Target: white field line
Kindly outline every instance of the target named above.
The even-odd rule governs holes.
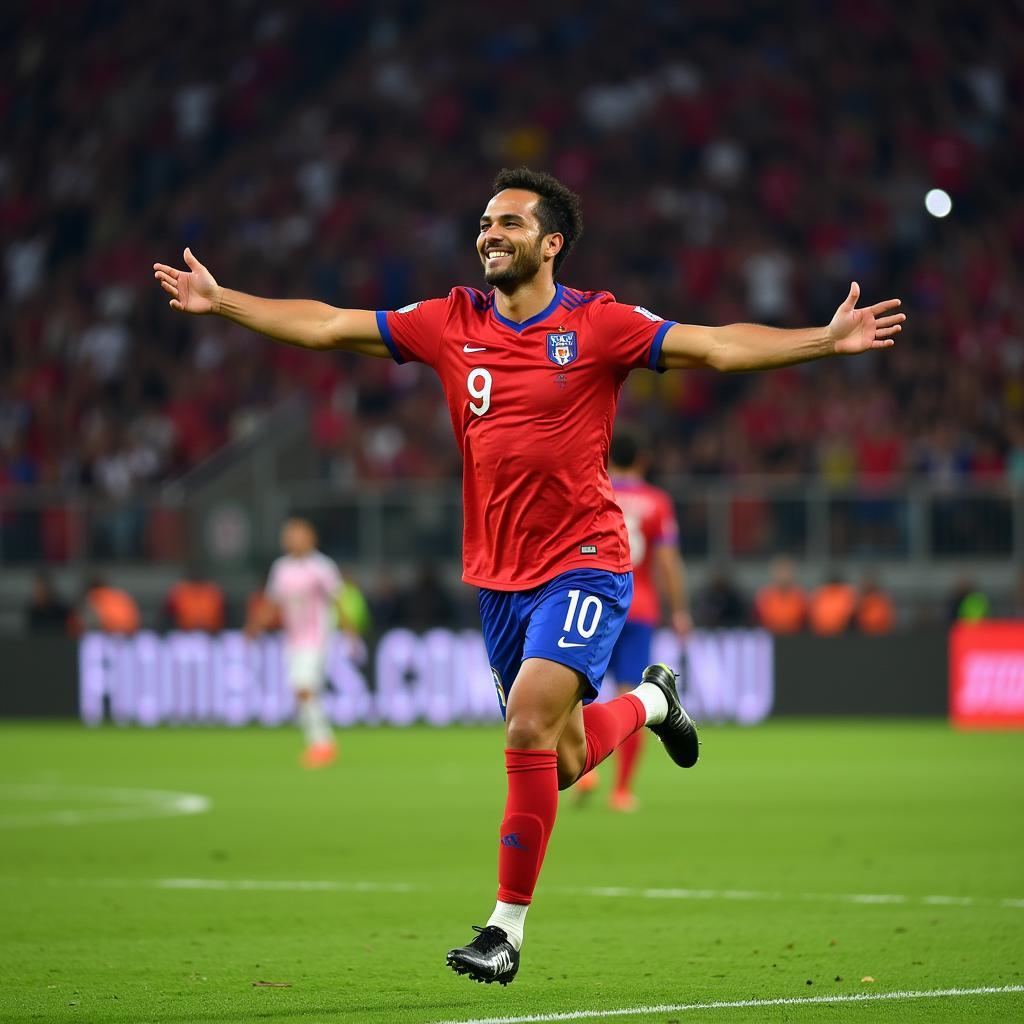
[[[205,813],[211,808],[211,800],[204,795],[177,791],[108,787],[83,787],[58,784],[43,783],[19,785],[0,784],[0,800],[31,805],[48,802],[67,804],[97,804],[101,806],[47,808],[0,815],[0,828],[34,827],[55,825],[64,826],[121,821],[131,821]]]
[[[920,896],[901,894],[796,892],[723,889],[647,888],[613,887],[579,887],[561,889],[557,891],[604,898],[622,897],[636,899],[794,903],[800,902],[869,905],[950,906],[998,906],[1015,909],[1024,909],[1024,899],[941,895],[936,894]]]
[[[967,988],[953,988],[930,990],[843,994],[801,997],[790,997],[644,1006],[603,1010],[586,1010],[525,1016],[509,1016],[438,1021],[433,1024],[546,1024],[546,1022],[585,1021],[632,1016],[645,1016],[664,1013],[743,1008],[763,1008],[779,1006],[823,1005],[851,1003],[953,998],[1019,993],[1024,992],[1024,984]]]
[[[616,887],[552,887],[551,892],[606,898],[625,897],[638,899],[798,903],[832,903],[875,906],[1001,907],[1007,909],[1024,909],[1024,899],[968,896],[791,892],[725,889],[651,889]],[[179,878],[109,878],[45,879],[45,884],[121,888],[152,888],[187,891],[243,891],[381,893],[401,893],[439,891],[440,887],[401,882],[384,882],[367,880],[311,879],[228,879],[183,877]],[[0,882],[10,884],[22,882],[20,878],[4,877]]]
[[[0,885],[21,885],[28,881],[49,886],[74,886],[88,888],[139,888],[178,891],[273,892],[337,892],[342,893],[405,894],[416,891],[428,891],[427,887],[398,882],[382,882],[363,880],[296,880],[248,879],[172,878],[81,878],[71,879],[53,878],[29,879],[0,876]]]
[[[387,883],[368,881],[302,880],[264,880],[250,879],[230,880],[187,878],[166,878],[154,880],[157,888],[175,890],[232,891],[342,892],[353,893],[410,893],[418,887],[404,883]]]

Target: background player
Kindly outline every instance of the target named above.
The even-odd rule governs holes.
[[[618,303],[607,292],[583,292],[555,283],[555,276],[583,229],[578,197],[549,175],[523,169],[500,172],[480,221],[476,247],[491,293],[455,287],[446,298],[417,302],[396,312],[341,309],[309,300],[269,300],[223,288],[187,248],[188,272],[157,263],[153,270],[173,309],[193,313],[215,313],[292,345],[425,362],[439,373],[463,459],[464,581],[479,587],[483,632],[506,718],[507,802],[498,842],[498,902],[487,924],[472,943],[448,952],[449,966],[480,981],[509,983],[517,971],[524,924],[557,812],[558,789],[568,787],[646,723],[660,736],[675,763],[688,766],[697,759],[696,732],[679,703],[671,670],[653,665],[635,691],[604,704],[592,704],[632,597],[628,536],[605,467],[620,386],[631,370],[706,367],[729,371],[761,369],[890,346],[905,316],[894,312],[898,299],[858,310],[856,283],[828,326],[786,331],[750,324],[702,327],[668,322],[642,307]]]
[[[617,502],[622,510],[629,538],[634,577],[634,593],[628,616],[613,650],[609,667],[621,694],[626,693],[651,661],[651,646],[654,630],[662,620],[662,601],[668,609],[670,625],[684,642],[693,626],[687,599],[685,568],[678,546],[678,529],[673,502],[669,494],[645,481],[649,459],[640,442],[637,432],[625,426],[617,426],[610,447],[609,471]],[[638,729],[617,748],[615,782],[610,797],[610,806],[617,811],[633,811],[637,805],[631,784],[646,733]],[[593,790],[599,784],[595,769],[582,777],[576,787],[582,795]]]
[[[318,550],[315,529],[309,521],[297,517],[286,520],[281,532],[281,544],[284,554],[272,564],[265,592],[279,611],[283,630],[287,680],[295,693],[298,705],[298,719],[306,741],[303,763],[312,768],[327,766],[335,759],[337,751],[331,728],[322,707],[320,695],[324,685],[327,650],[332,631],[334,605],[342,585],[342,579],[334,561]],[[264,605],[257,607],[247,629],[251,636],[272,625],[272,610]]]

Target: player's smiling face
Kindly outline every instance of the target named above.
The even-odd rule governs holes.
[[[536,193],[521,189],[505,189],[492,197],[481,218],[477,247],[484,269],[486,282],[505,291],[511,290],[534,277],[542,266],[542,250],[544,238],[535,210],[539,198]]]

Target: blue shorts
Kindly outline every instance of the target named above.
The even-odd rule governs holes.
[[[634,686],[639,683],[644,670],[651,664],[651,649],[654,630],[654,626],[648,623],[635,621],[627,621],[621,631],[611,656],[609,668],[617,684]]]
[[[510,592],[480,589],[479,604],[483,636],[496,686],[503,716],[509,692],[523,661],[529,658],[542,658],[566,665],[582,674],[589,684],[589,693],[584,696],[584,704],[596,699],[614,647],[627,616],[633,593],[632,573],[618,574],[603,570],[583,569],[566,572],[531,590]]]

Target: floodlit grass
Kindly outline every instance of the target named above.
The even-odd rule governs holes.
[[[753,730],[705,729],[702,762],[688,773],[674,768],[654,741],[649,743],[638,781],[641,809],[628,817],[608,811],[603,790],[581,809],[566,793],[527,931],[521,974],[510,988],[478,986],[445,970],[444,952],[467,940],[493,907],[496,838],[504,794],[501,735],[496,729],[359,729],[343,734],[340,762],[321,773],[300,769],[298,734],[289,730],[129,729],[6,723],[0,734],[0,1021],[333,1022],[340,1024],[405,1024],[708,1002],[1024,985],[1024,735],[955,734],[940,722],[774,722]],[[665,1011],[604,1018],[627,1023],[676,1021],[1007,1021],[1024,1019],[1024,993],[1007,993],[912,1000]],[[202,805],[182,793],[209,799],[205,813],[177,814]]]

